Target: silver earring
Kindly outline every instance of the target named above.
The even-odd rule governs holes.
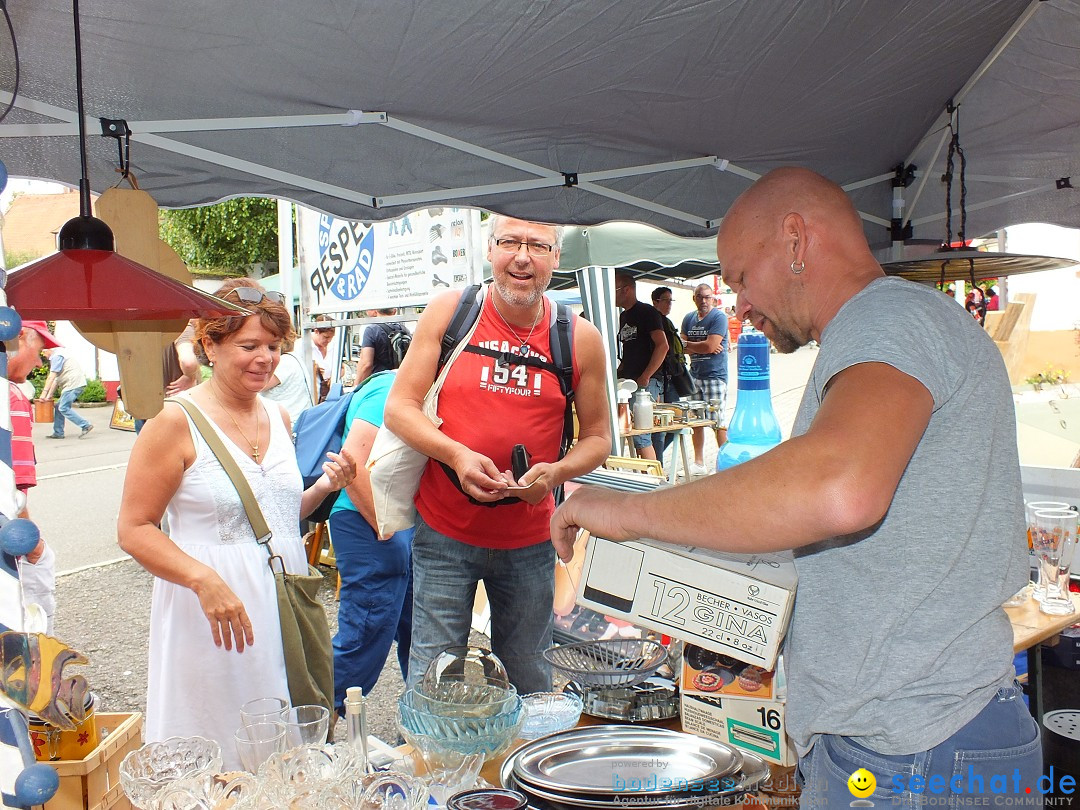
[[[793,260],[790,266],[792,272],[797,275],[801,274],[805,268],[805,262],[797,262]]]

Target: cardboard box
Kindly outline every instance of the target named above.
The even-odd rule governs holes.
[[[785,703],[778,701],[760,701],[744,698],[718,698],[684,694],[680,698],[681,724],[684,731],[732,745],[755,754],[772,763],[783,766],[797,764],[797,757],[785,731]]]
[[[773,669],[794,602],[797,578],[791,553],[742,555],[724,553],[646,540],[617,543],[593,536],[589,540],[578,591],[577,603],[607,615],[611,615],[766,669]]]
[[[47,763],[56,770],[60,778],[59,789],[52,799],[44,805],[44,810],[130,810],[131,806],[122,789],[119,776],[119,765],[125,756],[142,745],[142,733],[143,717],[141,713],[100,713],[96,715],[100,732],[109,731],[97,748],[81,760],[58,760]]]
[[[777,699],[775,688],[776,670],[766,670],[760,667],[735,660],[730,656],[687,643],[683,651],[680,684],[681,693],[717,697],[741,697],[761,701]]]

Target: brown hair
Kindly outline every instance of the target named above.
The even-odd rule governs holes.
[[[217,318],[200,318],[196,320],[194,347],[197,357],[203,362],[207,362],[203,341],[204,337],[216,344],[240,330],[249,316],[258,315],[262,326],[287,344],[294,340],[296,336],[290,314],[283,304],[264,298],[256,304],[239,302],[251,315],[236,314]],[[252,279],[243,277],[226,280],[213,294],[220,298],[225,297],[228,292],[238,287],[250,287],[265,293],[264,288]],[[225,299],[237,304],[234,295]]]

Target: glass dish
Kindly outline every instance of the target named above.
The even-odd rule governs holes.
[[[222,762],[220,746],[212,740],[196,737],[171,737],[163,741],[147,744],[127,755],[122,761],[119,767],[121,786],[126,796],[136,807],[145,809],[154,807],[158,794],[164,788],[179,779],[191,779],[203,776],[209,778],[220,770]]]
[[[578,722],[583,708],[583,701],[578,695],[562,692],[540,692],[526,695],[521,699],[526,717],[518,734],[520,738],[529,740],[571,728]]]

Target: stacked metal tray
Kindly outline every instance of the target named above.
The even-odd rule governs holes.
[[[537,810],[570,810],[636,807],[659,808],[711,808],[735,805],[769,775],[768,765],[758,757],[724,744],[681,732],[653,728],[612,725],[598,725],[572,729],[535,740],[518,749],[504,761],[500,774],[503,786],[523,792]]]

